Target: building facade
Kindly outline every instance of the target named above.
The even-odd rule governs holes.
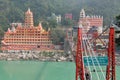
[[[65,19],[69,19],[72,20],[73,18],[72,13],[68,13],[66,14],[65,15]]]
[[[82,24],[83,28],[84,26],[84,31],[87,32],[91,29],[89,28],[96,27],[97,27],[97,30],[99,34],[102,33],[103,25],[103,17],[102,16],[94,15],[91,16],[87,15],[86,14],[84,9],[82,9],[80,13],[80,16],[79,23]]]
[[[18,51],[21,50],[29,50],[27,51],[32,50],[44,51],[47,50],[52,50],[54,49],[54,45],[53,45],[51,40],[50,37],[50,28],[48,31],[44,30],[40,22],[39,25],[35,27],[34,25],[33,18],[33,14],[30,10],[29,8],[26,13],[25,11],[25,20],[24,24],[20,25],[18,24],[16,28],[13,24],[11,30],[9,27],[8,30],[9,31],[5,32],[4,37],[1,43],[2,43],[2,45],[1,49],[4,51],[8,51],[13,50],[17,51],[18,49]]]
[[[89,16],[91,15],[86,15],[85,11],[83,8],[80,13],[80,16],[79,23],[77,24],[81,25],[83,34],[82,35],[83,40],[89,39],[88,40],[90,41],[90,45],[94,48],[93,49],[97,54],[95,55],[102,54],[100,53],[106,54],[107,51],[105,49],[105,45],[108,41],[109,37],[108,39],[108,35],[109,35],[107,31],[105,34],[105,31],[103,35],[102,31],[103,33],[103,16],[95,15],[93,15]],[[99,37],[97,36],[102,35]]]
[[[54,13],[52,13],[50,17],[46,18],[49,20],[51,19],[56,20],[56,21],[58,24],[61,23],[61,19],[62,19],[61,15],[57,15]]]

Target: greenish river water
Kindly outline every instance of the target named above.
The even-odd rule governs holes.
[[[47,62],[31,61],[0,61],[0,80],[75,80],[75,63],[73,62]],[[117,72],[117,80],[120,80],[120,65],[118,68],[118,65],[116,70]],[[97,72],[100,74],[102,73]],[[96,78],[96,76],[93,77]],[[93,74],[95,74],[94,72]],[[101,78],[102,80],[102,77]]]

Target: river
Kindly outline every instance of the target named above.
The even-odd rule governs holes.
[[[75,80],[75,63],[73,62],[47,62],[31,61],[0,61],[0,80]],[[117,65],[117,70],[116,68],[117,74],[117,80],[119,80],[120,78],[120,73],[117,73],[120,72],[120,66],[118,67]],[[96,77],[95,75],[94,79]],[[94,72],[93,74],[95,74]]]

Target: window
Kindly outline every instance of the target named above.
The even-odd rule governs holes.
[[[37,47],[38,48],[40,48],[39,44]]]

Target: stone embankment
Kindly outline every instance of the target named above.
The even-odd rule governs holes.
[[[40,53],[0,53],[0,60],[9,60],[7,61],[14,60],[33,60],[46,61],[73,61],[73,59],[72,55],[65,55],[64,53],[60,53],[46,52],[42,52]]]

